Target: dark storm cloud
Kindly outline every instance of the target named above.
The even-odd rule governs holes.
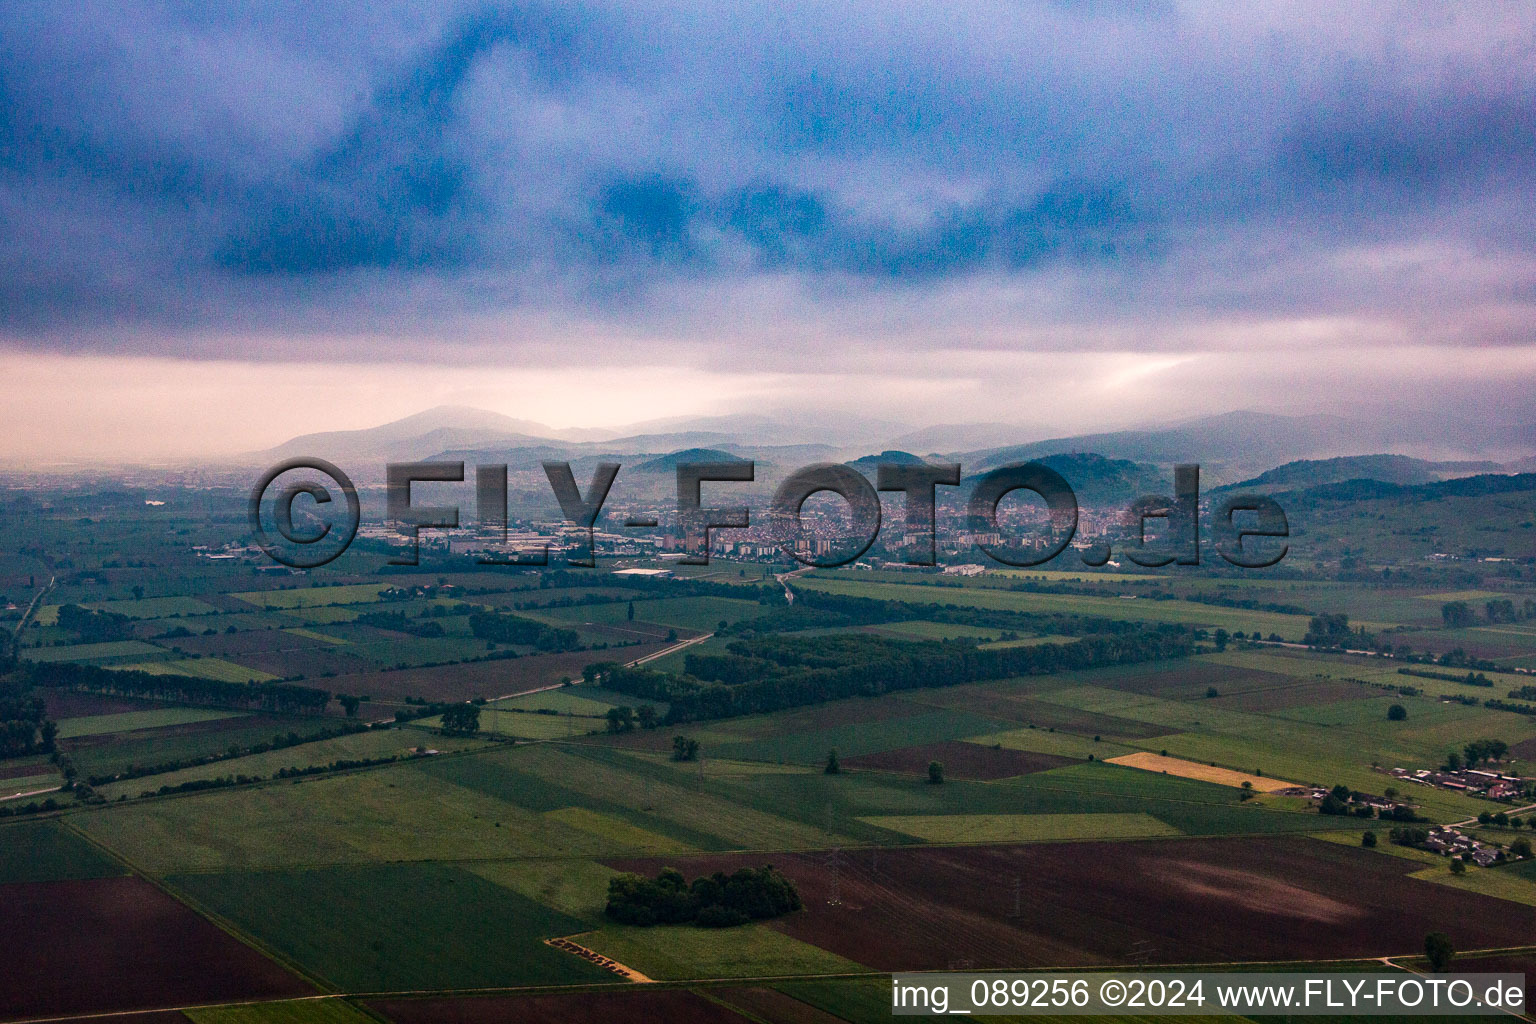
[[[192,334],[215,355],[221,335],[321,332],[453,336],[464,318],[533,315],[628,323],[666,322],[657,294],[686,295],[700,318],[740,303],[733,290],[765,276],[800,282],[812,307],[987,281],[1027,285],[1053,273],[1077,282],[1059,317],[1166,315],[1197,310],[1344,316],[1379,307],[1398,281],[1375,270],[1305,281],[1278,279],[1274,266],[1321,267],[1337,251],[1426,244],[1508,257],[1509,272],[1451,284],[1427,302],[1529,302],[1536,108],[1531,26],[1511,7],[1341,14],[1196,15],[1172,5],[881,5],[642,8],[617,5],[212,7],[113,4],[26,6],[0,23],[0,322],[14,342],[43,347],[177,349]],[[1493,332],[1457,341],[1530,341]]]

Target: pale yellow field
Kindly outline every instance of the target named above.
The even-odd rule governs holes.
[[[1238,788],[1242,788],[1244,782],[1251,783],[1254,790],[1261,792],[1274,792],[1294,787],[1298,784],[1277,779],[1249,774],[1149,752],[1140,752],[1106,759],[1110,763]]]

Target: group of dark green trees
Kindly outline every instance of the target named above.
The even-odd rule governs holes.
[[[1461,752],[1451,751],[1442,767],[1445,771],[1456,771],[1464,768],[1474,768],[1483,763],[1501,761],[1508,752],[1508,743],[1498,739],[1480,739],[1467,743]]]
[[[630,925],[682,924],[691,922],[703,927],[728,927],[775,917],[801,909],[803,904],[794,883],[770,865],[755,869],[744,867],[729,875],[722,871],[694,879],[690,884],[677,869],[664,868],[654,880],[630,872],[611,878],[605,912],[609,918]]]
[[[1488,624],[1508,624],[1536,618],[1536,601],[1527,597],[1519,607],[1511,599],[1501,598],[1485,601],[1484,612]],[[1467,602],[1458,600],[1444,603],[1441,610],[1444,625],[1448,628],[1463,628],[1473,625],[1477,620],[1476,614]]]
[[[0,681],[0,759],[38,754],[45,754],[54,752],[57,725],[47,717],[44,703],[41,698],[27,695],[27,690],[13,681]]]
[[[771,633],[734,641],[721,653],[689,653],[682,674],[605,663],[589,666],[584,675],[609,688],[641,699],[670,705],[666,721],[682,722],[768,712],[855,696],[872,696],[897,690],[1057,672],[1183,656],[1193,651],[1194,635],[1181,627],[1155,627],[1134,632],[1087,636],[1072,642],[983,650],[971,641],[916,641],[857,634],[786,637]]]
[[[469,621],[471,630],[476,638],[499,643],[531,646],[540,651],[568,651],[580,648],[579,636],[575,630],[556,628],[526,617],[487,611],[471,613]]]
[[[105,611],[92,611],[75,604],[64,604],[58,610],[57,625],[78,634],[82,642],[105,642],[132,639],[131,620],[127,615]]]

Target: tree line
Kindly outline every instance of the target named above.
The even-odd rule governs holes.
[[[1194,650],[1194,634],[1180,625],[1161,625],[1122,635],[1093,635],[1068,643],[983,649],[970,642],[903,640],[855,634],[789,638],[766,636],[731,642],[725,654],[688,656],[684,675],[609,663],[591,666],[584,676],[600,680],[605,687],[641,699],[671,705],[665,720],[670,723],[761,713],[855,696],[875,696],[892,691],[1029,675],[1036,675],[1186,656]]]
[[[35,687],[84,690],[104,694],[132,696],[188,704],[225,706],[242,709],[294,714],[320,714],[330,702],[331,694],[327,691],[291,683],[273,681],[238,683],[181,675],[157,675],[139,670],[111,670],[85,664],[36,662],[27,664],[26,680]]]

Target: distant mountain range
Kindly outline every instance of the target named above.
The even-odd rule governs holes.
[[[1415,449],[1417,441],[1392,442],[1388,429],[1333,415],[1288,416],[1240,411],[1150,428],[1009,442],[1011,427],[998,423],[951,424],[914,431],[901,424],[849,416],[799,416],[789,413],[656,420],[623,430],[563,430],[470,407],[442,406],[377,427],[303,435],[251,458],[263,462],[301,455],[319,456],[379,477],[385,462],[449,460],[535,468],[540,460],[562,459],[581,469],[604,459],[631,464],[636,472],[671,473],[677,462],[752,459],[760,464],[764,481],[811,462],[846,461],[872,476],[878,461],[958,461],[968,477],[1011,462],[1043,461],[1064,474],[1087,500],[1095,493],[1142,494],[1167,486],[1174,463],[1200,463],[1203,490],[1295,491],[1354,480],[1371,480],[1398,486],[1417,486],[1456,477],[1532,469],[1536,456],[1508,464],[1485,460],[1428,460],[1390,452],[1393,447]]]
[[[1297,460],[1277,467],[1252,478],[1228,485],[1218,490],[1270,493],[1308,488],[1327,484],[1364,479],[1404,486],[1420,485],[1447,479],[1487,473],[1511,472],[1515,469],[1490,461],[1428,461],[1401,455],[1379,454],[1318,460]]]

